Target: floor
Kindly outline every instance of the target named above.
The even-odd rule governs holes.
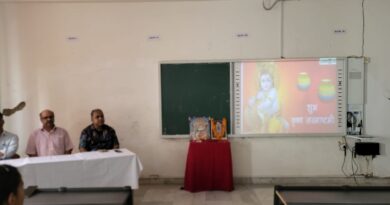
[[[257,185],[241,185],[235,186],[235,190],[231,192],[217,191],[212,191],[193,193],[187,192],[189,191],[180,190],[180,186],[176,185],[141,185],[139,189],[134,192],[134,205],[273,205],[273,186]]]

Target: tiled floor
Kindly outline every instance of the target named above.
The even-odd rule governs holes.
[[[235,190],[231,192],[217,191],[212,191],[193,193],[187,192],[189,191],[180,190],[180,186],[176,185],[141,185],[139,189],[134,192],[134,204],[137,205],[273,205],[273,186],[255,185],[239,186],[235,186]]]

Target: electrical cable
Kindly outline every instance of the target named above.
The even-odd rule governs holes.
[[[341,170],[345,177],[348,177],[348,174],[346,172],[344,166],[345,168],[346,157],[347,153],[346,140],[345,136],[343,136],[343,140],[344,142],[343,144],[339,142],[339,149],[342,151],[344,151],[344,155],[342,164],[341,169]]]
[[[346,155],[344,155],[342,164],[341,171],[343,172],[344,176],[348,177],[348,175],[345,171],[344,168],[346,159]]]
[[[267,10],[272,10],[275,5],[280,1],[281,1],[283,0],[278,0],[274,1],[274,2],[270,7],[266,7],[265,2],[265,0],[263,0],[263,4],[262,4],[264,9]]]
[[[347,150],[350,152],[351,156],[351,168],[352,174],[349,175],[344,172],[344,163],[345,159],[344,158],[342,170],[344,174],[348,177],[353,177],[355,183],[358,185],[358,182],[356,176],[359,174],[357,174],[360,169],[360,167],[359,165],[354,158],[355,156],[355,149],[354,147],[350,147],[349,143],[347,141],[345,136],[343,136],[344,141],[346,149]],[[346,154],[345,157],[346,159]]]
[[[284,5],[282,0],[281,5],[281,26],[280,30],[281,28],[280,43],[280,49],[281,55],[280,53],[281,59],[284,59]],[[264,4],[264,1],[263,2]]]
[[[351,161],[352,175],[353,178],[355,183],[358,185],[357,178],[356,180],[356,175],[357,171],[355,172],[353,164],[354,165],[355,163],[353,162],[355,162],[353,158],[354,158],[355,152],[353,151],[351,151]]]
[[[361,3],[362,9],[362,55],[360,56],[364,57],[364,53],[365,39],[365,11],[364,6],[365,0],[362,0],[362,5]]]
[[[369,172],[369,168],[370,160],[368,156],[365,156],[366,164],[366,171],[364,175],[367,177],[368,177],[372,174],[370,173]]]
[[[362,171],[361,168],[360,164],[357,162],[356,157],[354,157],[354,160],[353,161],[356,167],[356,169],[354,173],[356,175],[358,175],[359,171],[361,172]],[[356,156],[356,151],[354,146],[353,150],[354,156]]]

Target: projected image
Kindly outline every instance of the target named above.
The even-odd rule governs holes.
[[[239,118],[241,119],[240,134],[284,133],[336,133],[340,131],[336,121],[338,112],[336,91],[337,87],[337,65],[336,60],[332,61],[308,60],[304,61],[255,62],[242,62],[235,67],[240,69],[241,97],[240,95],[241,110]]]
[[[244,103],[245,113],[244,115],[245,129],[250,132],[261,133],[274,133],[283,132],[288,129],[288,124],[286,120],[281,117],[280,108],[280,102],[277,84],[279,76],[278,75],[276,64],[272,63],[256,63],[254,66],[253,76],[246,78],[249,82],[245,80],[243,81],[247,83],[249,90],[250,87],[254,88],[254,92],[250,92],[245,97],[247,102]]]

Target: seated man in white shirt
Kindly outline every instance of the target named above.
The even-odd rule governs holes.
[[[18,148],[18,136],[12,133],[8,132],[3,129],[4,122],[3,115],[4,114],[0,113],[0,160],[4,159],[8,159],[13,157],[16,153]]]

